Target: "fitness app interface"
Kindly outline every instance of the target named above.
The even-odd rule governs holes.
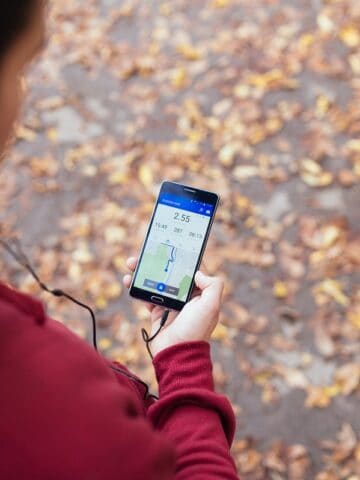
[[[134,286],[141,289],[162,294],[180,301],[185,301],[188,294],[201,250],[214,209],[213,205],[168,193],[161,193],[159,198],[150,232],[147,239],[139,268],[134,282]]]

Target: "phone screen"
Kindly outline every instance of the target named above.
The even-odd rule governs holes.
[[[208,228],[214,213],[215,205],[167,192],[160,192],[153,218],[144,247],[143,252],[134,281],[134,286],[140,289],[157,293],[184,302],[187,298],[206,236]]]

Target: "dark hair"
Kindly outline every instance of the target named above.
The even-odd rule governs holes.
[[[1,0],[0,13],[0,62],[12,44],[17,38],[26,28],[30,19],[36,3],[39,0]]]

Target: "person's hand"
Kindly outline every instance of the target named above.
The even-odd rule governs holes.
[[[224,286],[224,282],[222,278],[209,276],[197,270],[195,277],[195,288],[191,299],[183,308],[180,312],[175,311],[171,311],[165,325],[150,344],[153,355],[154,356],[162,350],[168,347],[184,341],[203,340],[208,341],[218,321],[222,294]],[[164,311],[164,307],[145,302],[148,309],[151,315],[151,330],[150,337],[156,332],[159,327],[162,315]],[[127,266],[131,272],[134,272],[137,262],[137,258],[131,256],[127,261]],[[129,288],[131,283],[132,275],[126,274],[123,280],[124,285]]]

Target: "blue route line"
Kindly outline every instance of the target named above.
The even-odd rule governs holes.
[[[166,272],[168,272],[169,264],[175,262],[176,258],[174,254],[175,248],[175,246],[170,245],[166,243],[163,242],[161,243],[167,246],[171,246],[172,248],[170,255],[170,258],[168,260],[164,270]]]

